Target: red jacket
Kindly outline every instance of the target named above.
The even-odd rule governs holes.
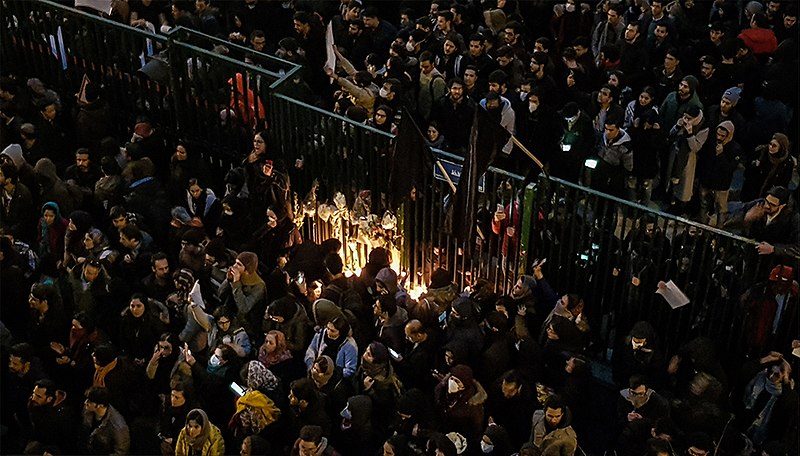
[[[772,54],[776,50],[778,45],[776,36],[772,30],[760,28],[750,28],[741,32],[738,37],[742,39],[749,49],[756,55]]]

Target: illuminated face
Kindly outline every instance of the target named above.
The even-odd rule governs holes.
[[[194,438],[198,437],[202,431],[202,426],[194,420],[189,420],[185,427],[186,433],[189,437]]]
[[[313,456],[316,454],[318,446],[316,443],[300,440],[298,447],[300,456]]]
[[[468,86],[472,86],[476,83],[477,79],[477,74],[474,70],[470,69],[465,71],[464,76],[464,80],[466,85]]]
[[[767,195],[765,199],[765,211],[769,216],[773,216],[779,213],[781,209],[784,205],[780,201],[780,200],[773,195]]]
[[[441,16],[437,16],[437,27],[440,31],[445,32],[449,32],[450,28],[450,25],[448,21],[446,21],[445,17]]]
[[[723,31],[717,30],[713,30],[712,28],[709,33],[709,39],[714,43],[719,43],[721,42],[724,35]]]
[[[304,36],[310,28],[309,24],[305,24],[298,20],[294,20],[293,23],[295,32],[299,35]]]
[[[376,124],[378,125],[382,125],[386,123],[387,117],[386,112],[382,110],[377,110],[374,115],[374,119]]]
[[[49,403],[53,399],[52,397],[48,397],[46,393],[47,391],[46,389],[35,385],[30,399],[32,403],[38,406],[43,406]]]
[[[197,199],[200,198],[201,194],[203,193],[203,189],[198,185],[196,184],[192,184],[189,188],[188,190],[190,194],[193,199]]]
[[[266,336],[265,343],[267,351],[267,352],[271,354],[274,353],[277,347],[277,343],[276,338],[274,335],[269,334]]]
[[[84,172],[88,171],[90,165],[90,161],[89,154],[76,154],[75,159],[76,166],[80,171]]]
[[[43,214],[43,219],[46,224],[46,225],[50,226],[54,223],[56,216],[55,212],[53,210],[47,209],[46,209]]]
[[[23,359],[17,356],[11,355],[9,358],[8,366],[11,373],[18,375],[25,372],[27,363],[23,362]]]
[[[99,275],[101,270],[100,266],[96,266],[91,264],[87,264],[84,268],[84,277],[88,282],[92,282],[96,280]]]
[[[711,64],[707,63],[703,63],[701,66],[701,76],[707,79],[711,78],[714,72],[714,68]]]
[[[125,215],[112,219],[112,223],[115,228],[119,230],[127,226],[127,219]]]
[[[664,65],[665,69],[670,70],[670,71],[675,69],[677,65],[678,61],[676,57],[670,54],[667,54],[664,59]]]
[[[374,29],[376,29],[379,25],[379,19],[376,17],[364,17],[363,21],[365,28]]]
[[[456,100],[458,100],[462,98],[463,94],[463,87],[461,84],[453,83],[450,88],[450,93],[451,99]]]
[[[169,263],[167,259],[160,259],[156,260],[152,268],[154,273],[155,277],[159,279],[164,279],[168,277],[170,269],[169,268]]]
[[[231,325],[231,320],[227,317],[220,317],[217,321],[217,327],[218,325],[220,331],[224,333],[228,331],[230,329]]]
[[[332,322],[328,322],[326,326],[328,337],[335,340],[339,338],[340,336],[340,331],[334,326]]]
[[[445,55],[450,55],[454,54],[457,48],[455,44],[451,41],[446,39],[443,45],[443,50]]]
[[[556,409],[548,408],[545,411],[545,419],[547,423],[551,429],[557,427],[560,423],[563,417],[563,410],[560,408]]]
[[[50,121],[54,120],[56,116],[56,108],[54,104],[50,104],[45,107],[42,112],[43,117],[47,120]]]
[[[771,139],[768,145],[768,150],[769,154],[773,155],[777,155],[780,151],[780,146],[779,142],[775,139]]]
[[[652,102],[652,98],[650,94],[646,92],[644,92],[640,94],[638,99],[640,106],[647,106]]]
[[[655,29],[654,34],[657,41],[661,42],[665,40],[668,34],[668,30],[666,26],[657,26]]]
[[[792,28],[797,22],[797,16],[784,16],[784,18],[783,23],[785,28],[788,29]]]
[[[420,70],[421,70],[423,74],[428,75],[433,70],[434,66],[430,61],[421,61],[419,64]]]
[[[727,115],[731,110],[733,107],[733,105],[730,100],[726,98],[722,98],[720,102],[720,109],[722,113]]]
[[[508,44],[512,44],[516,42],[517,36],[513,29],[509,28],[506,28],[504,32],[504,36],[505,42]]]
[[[688,98],[691,94],[691,90],[689,85],[686,81],[682,81],[679,83],[678,90],[678,95],[683,99],[684,99]]]
[[[470,41],[469,44],[469,52],[472,57],[478,57],[482,54],[483,48],[483,47],[480,41]]]
[[[266,152],[266,142],[264,138],[260,135],[255,135],[255,136],[253,140],[254,152],[257,154],[262,154]]]
[[[617,12],[613,10],[609,10],[607,13],[607,17],[609,24],[613,25],[617,25],[618,24],[620,20],[620,16]]]
[[[170,400],[171,406],[175,408],[180,407],[184,405],[186,401],[185,395],[183,391],[172,390],[170,396]]]
[[[129,308],[132,315],[136,318],[140,318],[144,315],[145,311],[145,306],[140,299],[132,299],[129,304]]]
[[[181,161],[185,161],[188,157],[188,153],[186,149],[183,145],[178,145],[177,147],[176,145],[175,155],[177,160]]]
[[[519,384],[507,382],[504,379],[501,385],[501,389],[503,396],[507,399],[511,399],[519,393],[521,387]]]
[[[637,38],[639,33],[638,30],[638,26],[634,25],[628,25],[625,30],[625,34],[624,36],[625,40],[629,41],[633,41]]]

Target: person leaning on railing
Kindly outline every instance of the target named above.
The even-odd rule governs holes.
[[[756,247],[759,255],[775,255],[776,257],[800,259],[800,214],[793,208],[788,205],[790,198],[789,190],[784,187],[774,187],[767,192],[766,198],[752,201],[743,205],[741,209],[731,216],[731,220],[725,224],[726,228],[743,226],[746,235],[760,242]]]

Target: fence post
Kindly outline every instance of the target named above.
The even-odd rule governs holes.
[[[522,221],[519,252],[520,258],[517,274],[519,275],[527,273],[528,254],[530,243],[531,232],[533,228],[535,214],[533,214],[534,201],[536,197],[536,187],[534,183],[530,183],[525,187],[522,204]]]

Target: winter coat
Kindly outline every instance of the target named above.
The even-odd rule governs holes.
[[[41,190],[40,197],[40,201],[53,201],[57,203],[64,214],[71,214],[76,207],[75,201],[66,186],[57,175],[55,165],[50,159],[44,158],[38,161],[35,166],[36,178]]]
[[[106,414],[97,426],[92,429],[92,424],[94,417],[93,413],[84,411],[83,416],[83,427],[85,431],[89,433],[86,443],[87,454],[122,455],[128,455],[130,447],[130,435],[128,426],[123,416],[117,410],[114,406],[109,405]]]
[[[515,113],[512,107],[510,100],[501,96],[500,99],[500,125],[513,135],[515,132]],[[506,155],[510,154],[513,147],[512,139],[509,138],[508,142],[502,147],[502,153]],[[479,103],[482,108],[486,109],[486,100],[484,97]]]
[[[724,145],[721,153],[717,153],[716,148],[716,141],[707,141],[705,146],[701,151],[698,158],[698,172],[700,184],[705,188],[711,190],[725,191],[730,188],[734,172],[736,171],[740,159],[743,153],[741,146],[732,139]]]
[[[737,37],[743,40],[745,44],[756,56],[774,53],[778,46],[778,42],[774,32],[770,29],[766,28],[748,28],[741,32]]]
[[[596,185],[593,186],[607,193],[620,196],[625,188],[625,177],[629,175],[633,168],[633,155],[630,146],[631,138],[624,130],[620,130],[618,136],[613,140],[609,141],[604,133],[598,154],[601,159],[595,172]]]
[[[340,337],[345,337],[338,349],[335,361],[337,367],[342,369],[343,378],[351,378],[356,372],[358,365],[359,358],[358,353],[358,348],[354,339],[341,333]],[[326,328],[316,332],[307,350],[304,358],[307,369],[310,369],[316,359],[323,354],[326,347],[325,337],[327,333]]]
[[[680,101],[677,91],[671,92],[666,98],[662,104],[659,111],[663,120],[663,128],[672,128],[681,117],[688,111],[690,107],[695,106],[702,109],[703,107],[696,90],[699,84],[696,78],[688,75],[685,79],[689,85],[692,93],[689,99],[684,102]]]
[[[201,451],[198,456],[221,456],[225,454],[225,443],[219,428],[211,423],[204,424],[210,426],[210,433],[208,438],[204,443]],[[187,439],[185,426],[180,432],[175,447],[175,456],[183,456],[196,455],[190,448]]]
[[[751,200],[764,197],[769,189],[774,186],[782,186],[786,187],[790,182],[793,170],[797,165],[797,159],[786,152],[786,148],[784,146],[775,159],[768,153],[768,147],[762,145],[755,149],[759,158],[748,165],[744,173],[745,181],[742,190],[741,197],[743,201]]]
[[[468,398],[458,399],[454,403],[447,392],[449,375],[435,387],[436,402],[443,419],[443,429],[453,430],[460,433],[469,439],[474,438],[479,438],[483,431],[484,405],[488,397],[487,393],[477,380],[473,380],[472,394]]]
[[[576,434],[571,425],[571,415],[570,410],[566,409],[559,425],[555,430],[548,432],[545,423],[545,410],[538,410],[534,412],[532,420],[532,431],[529,441],[539,449],[540,456],[570,456],[574,455],[577,448],[577,439]]]

